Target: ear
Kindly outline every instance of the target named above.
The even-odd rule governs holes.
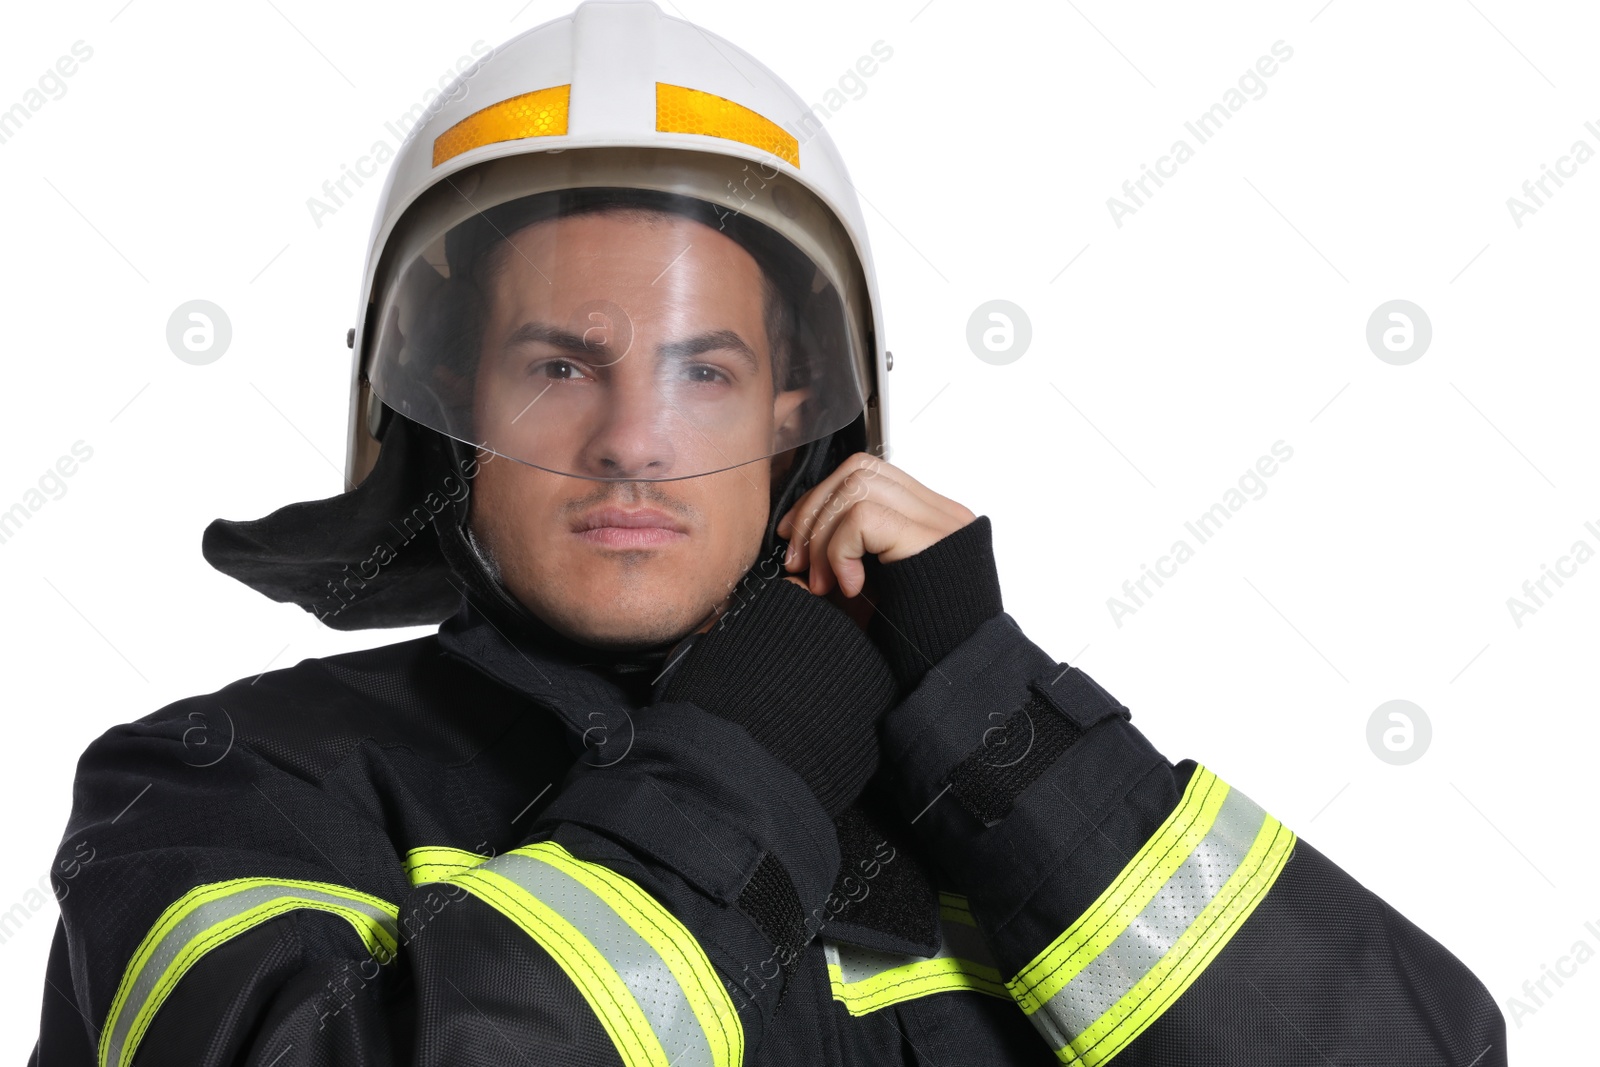
[[[781,391],[774,396],[774,415],[773,420],[775,449],[780,451],[794,446],[793,438],[801,430],[801,417],[805,402],[810,398],[812,391],[808,388]]]

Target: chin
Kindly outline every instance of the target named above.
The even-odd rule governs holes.
[[[632,582],[624,589],[603,588],[609,583],[583,583],[573,591],[579,600],[563,604],[543,603],[539,613],[570,638],[592,647],[610,649],[642,648],[678,640],[690,633],[711,614],[712,604],[692,603],[684,599],[681,582],[665,576],[658,588],[642,587]]]
[[[642,624],[637,617],[624,620],[608,619],[594,624],[563,627],[569,637],[593,648],[609,650],[624,650],[657,646],[678,640],[686,636],[696,628],[699,620],[690,620],[679,622],[664,622],[660,625]]]

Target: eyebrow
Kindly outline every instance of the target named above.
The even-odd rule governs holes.
[[[685,360],[705,352],[722,349],[737,353],[755,374],[760,372],[760,364],[753,350],[736,331],[723,329],[703,333],[687,339],[658,344],[656,351],[658,358],[665,360]],[[585,355],[597,353],[611,355],[609,345],[590,345],[578,334],[543,322],[531,321],[520,325],[506,341],[505,348],[536,342],[545,343],[564,351]]]

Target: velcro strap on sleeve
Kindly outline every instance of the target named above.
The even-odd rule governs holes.
[[[1018,797],[1091,727],[1111,717],[1131,718],[1130,711],[1078,668],[1066,668],[1049,681],[1038,680],[1030,684],[1027,700],[1002,721],[986,730],[981,744],[953,767],[948,779],[953,794],[964,807],[988,827],[1007,817]]]
[[[1129,721],[1132,712],[1084,672],[1076,667],[1068,667],[1051,681],[1035,681],[1031,686],[1032,690],[1043,697],[1081,732],[1086,731],[1105,719],[1116,716]]]

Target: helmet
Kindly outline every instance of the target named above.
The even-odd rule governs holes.
[[[529,618],[483,562],[466,530],[468,469],[476,446],[558,473],[628,480],[692,477],[796,449],[775,489],[762,556],[774,549],[776,519],[850,451],[886,454],[882,312],[860,207],[841,159],[813,109],[749,54],[644,0],[586,0],[570,15],[538,26],[497,47],[457,79],[419,116],[393,159],[371,236],[353,331],[345,493],[287,505],[258,520],[211,522],[201,546],[208,563],[275,600],[296,603],[335,629],[432,624],[453,615],[463,596]],[[624,220],[652,222],[694,247],[647,279],[626,258],[627,242],[593,240]],[[530,284],[546,260],[598,262],[590,291]],[[748,329],[683,335],[704,303],[732,311]]]
[[[838,152],[808,105],[752,56],[643,0],[588,0],[568,16],[529,30],[482,57],[410,129],[388,175],[369,246],[354,340],[346,481],[356,485],[374,466],[391,410],[460,441],[557,473],[629,480],[693,477],[760,459],[815,441],[863,416],[868,449],[883,453],[881,312],[860,208]],[[630,234],[595,224],[607,212],[678,223],[643,255]],[[741,321],[761,324],[754,334],[711,328]]]

